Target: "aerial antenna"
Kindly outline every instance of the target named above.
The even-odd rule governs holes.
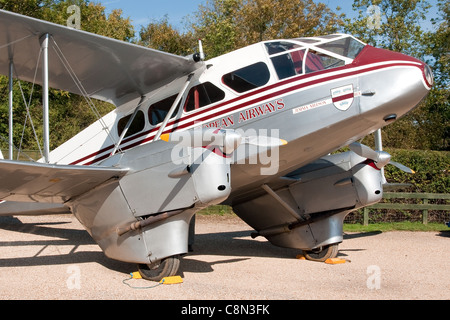
[[[201,39],[197,40],[199,41],[199,50],[200,60],[202,60],[202,62],[205,58],[205,56],[202,45],[202,41]]]
[[[199,47],[198,45],[199,52],[195,53],[192,57],[195,62],[197,62],[204,61],[205,57],[204,51],[203,50],[202,41],[200,38],[198,41],[199,43]]]

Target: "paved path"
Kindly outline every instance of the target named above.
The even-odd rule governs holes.
[[[123,283],[136,268],[134,264],[115,261],[106,257],[74,217],[70,216],[43,216],[38,217],[0,217],[0,299],[155,299],[214,300],[235,299],[266,300],[353,299],[450,299],[450,231],[438,232],[395,232],[346,234],[340,248],[339,257],[347,259],[346,263],[334,265],[295,259],[299,251],[275,247],[262,238],[250,239],[251,228],[237,218],[197,216],[195,251],[183,257],[179,273],[183,279],[183,284],[161,285],[146,289],[134,289]],[[128,284],[137,288],[155,284],[141,279],[131,279]]]

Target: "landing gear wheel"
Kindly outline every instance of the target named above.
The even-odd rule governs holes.
[[[160,281],[163,277],[173,276],[177,273],[180,263],[179,256],[174,256],[153,262],[150,264],[139,264],[138,267],[139,272],[144,279],[154,281]]]
[[[334,258],[337,256],[338,252],[338,244],[334,244],[326,246],[325,246],[309,251],[303,251],[305,258],[308,260],[323,262],[330,258]]]

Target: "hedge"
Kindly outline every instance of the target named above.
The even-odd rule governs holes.
[[[414,170],[415,174],[409,174],[402,171],[391,165],[385,166],[385,176],[388,182],[403,183],[408,183],[412,185],[407,191],[421,193],[450,193],[450,152],[441,151],[419,150],[385,149],[392,156],[392,160],[403,164]]]

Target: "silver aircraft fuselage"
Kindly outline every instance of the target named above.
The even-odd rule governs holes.
[[[123,152],[109,157],[113,145],[104,141],[92,152],[67,161],[72,164],[95,164],[130,168],[130,172],[116,184],[105,186],[104,199],[98,196],[99,192],[85,195],[73,203],[72,210],[109,256],[118,259],[142,263],[185,252],[189,220],[196,211],[211,204],[224,203],[232,205],[243,219],[258,230],[266,228],[269,223],[281,224],[290,220],[262,223],[263,218],[244,206],[265,193],[260,185],[269,184],[277,185],[278,179],[345,145],[357,140],[399,118],[412,109],[426,96],[432,84],[428,68],[424,63],[405,55],[360,44],[356,52],[338,55],[332,46],[321,46],[322,41],[334,38],[319,38],[316,48],[303,39],[266,42],[253,45],[205,62],[206,68],[199,75],[195,75],[191,88],[207,82],[226,92],[219,101],[191,110],[186,109],[189,97],[183,97],[178,115],[170,120],[164,132],[179,130],[190,130],[196,127],[240,130],[244,134],[257,134],[274,135],[286,140],[288,144],[271,151],[266,148],[251,148],[242,145],[233,153],[233,161],[229,170],[212,171],[193,178],[188,174],[168,178],[168,173],[183,169],[192,158],[189,152],[179,152],[174,156],[174,145],[160,140],[151,142],[159,127],[148,124],[148,119],[143,130],[125,139],[120,147]],[[330,53],[328,59],[338,65],[308,72],[308,62],[303,62],[299,74],[282,75],[286,70],[279,70],[283,54],[288,54],[292,63],[297,49],[309,56]],[[243,92],[239,85],[232,90],[226,85],[234,79],[228,74],[258,63],[266,64],[269,74],[260,73],[254,82],[267,76],[267,83]],[[152,225],[143,231],[135,231],[119,236],[116,232],[116,227],[163,212],[170,212],[174,210],[184,210],[181,214]],[[325,232],[325,240],[289,245],[309,249],[319,243],[325,244],[335,240],[335,232]],[[158,94],[141,109],[149,118],[152,102],[169,94]],[[200,186],[212,192],[203,202],[200,198]],[[244,72],[235,72],[235,78],[249,76]],[[337,36],[338,39],[357,41],[350,37]],[[218,184],[228,186],[223,190],[217,191]],[[114,123],[123,116],[117,111]],[[320,52],[320,47],[332,50]],[[58,158],[58,148],[52,158]],[[338,208],[343,207],[338,203],[332,203]],[[169,93],[178,92],[171,87]],[[262,72],[255,67],[254,72]],[[376,196],[378,202],[382,195]],[[114,134],[114,124],[111,129]]]
[[[203,62],[197,70],[147,94],[139,101],[121,106],[79,134],[51,152],[50,159],[56,164],[101,166],[128,169],[123,177],[110,181],[70,200],[66,204],[109,257],[124,261],[147,264],[187,252],[188,227],[192,216],[202,208],[219,203],[229,204],[242,219],[274,244],[306,250],[321,248],[342,241],[342,222],[347,212],[381,200],[382,194],[382,175],[373,163],[351,152],[332,156],[328,154],[359,139],[396,120],[417,106],[428,93],[432,85],[432,75],[428,66],[415,58],[366,45],[347,34],[261,42]],[[215,128],[237,132],[243,137],[273,137],[285,140],[288,144],[273,148],[242,143],[229,155],[219,148],[186,147],[154,138],[175,132],[192,132],[199,128]],[[165,124],[165,116],[177,96],[181,99],[173,115]],[[129,126],[130,134],[122,136],[124,125]],[[109,135],[104,131],[104,123],[108,126]]]

